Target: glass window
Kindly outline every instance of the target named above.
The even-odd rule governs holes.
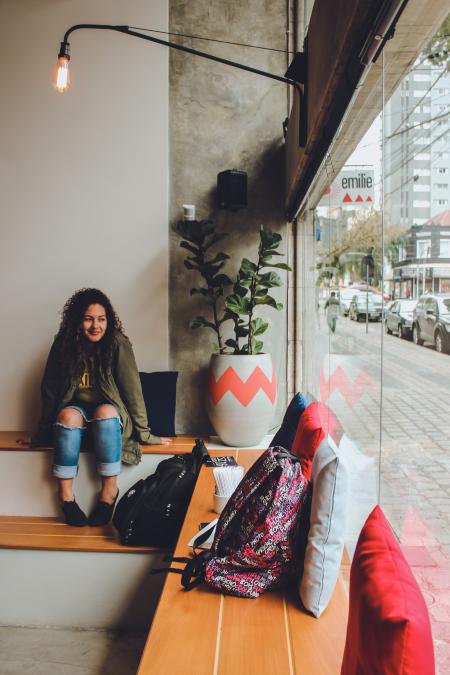
[[[430,257],[431,245],[431,240],[427,239],[425,240],[418,240],[417,243],[416,252],[417,258],[423,258]]]
[[[441,239],[440,241],[439,256],[442,257],[446,258],[450,258],[450,239]]]
[[[430,118],[450,109],[450,102],[436,98],[450,93],[450,73],[445,62],[431,64],[426,48],[388,100],[380,102],[381,113],[342,168],[373,172],[375,189],[372,205],[336,205],[328,192],[316,208],[314,218],[320,223],[321,239],[315,242],[313,257],[307,257],[312,223],[304,219],[305,230],[299,230],[299,250],[307,251],[301,261],[302,287],[300,320],[302,345],[308,344],[307,358],[300,361],[299,375],[307,389],[337,415],[345,431],[341,449],[350,464],[351,504],[347,543],[350,556],[363,522],[375,503],[379,502],[408,557],[431,610],[437,660],[448,666],[450,555],[450,445],[448,425],[450,355],[436,353],[432,332],[417,338],[426,340],[424,347],[411,343],[413,323],[418,316],[424,323],[432,323],[423,310],[425,305],[436,308],[432,293],[447,293],[446,308],[450,317],[450,235],[439,238],[439,229],[427,222],[450,207],[450,151],[447,127]],[[334,290],[339,290],[340,313],[332,318],[324,306]],[[390,53],[395,53],[398,36],[394,35]],[[429,45],[425,26],[422,44]],[[445,585],[444,594],[438,589],[441,583]],[[351,299],[356,290],[359,301]]]

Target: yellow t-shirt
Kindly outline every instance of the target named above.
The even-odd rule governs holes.
[[[100,403],[103,399],[101,392],[96,383],[95,368],[93,359],[89,359],[85,364],[85,368],[77,388],[74,395],[75,400],[81,403]]]

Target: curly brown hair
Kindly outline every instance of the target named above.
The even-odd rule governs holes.
[[[87,307],[92,304],[98,304],[105,308],[107,320],[107,326],[103,338],[94,347],[103,369],[108,368],[112,362],[116,332],[124,333],[122,324],[109,299],[102,291],[94,288],[83,288],[78,290],[68,299],[63,308],[61,321],[56,338],[60,345],[60,360],[63,373],[70,375],[81,375],[84,369],[85,357],[82,338],[81,325]]]

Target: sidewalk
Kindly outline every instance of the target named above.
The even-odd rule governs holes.
[[[370,323],[369,334],[365,334],[365,326],[340,317],[335,335],[331,339],[323,333],[319,337],[323,363],[320,386],[321,399],[332,408],[340,420],[347,435],[354,441],[365,457],[373,459],[371,471],[375,473],[380,496],[380,503],[402,545],[403,550],[423,592],[430,614],[436,651],[436,672],[440,675],[450,672],[450,428],[450,355],[438,354],[432,349],[418,346],[396,337],[381,335],[382,325]],[[367,484],[375,477],[366,476]]]

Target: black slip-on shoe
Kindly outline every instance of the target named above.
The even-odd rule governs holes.
[[[88,526],[101,526],[105,525],[109,523],[112,517],[114,509],[118,496],[119,492],[118,492],[112,504],[99,500],[95,506],[89,517],[88,522]]]
[[[82,527],[87,525],[88,521],[86,516],[77,503],[75,499],[72,501],[64,501],[62,504],[62,508],[66,524],[75,527]]]

